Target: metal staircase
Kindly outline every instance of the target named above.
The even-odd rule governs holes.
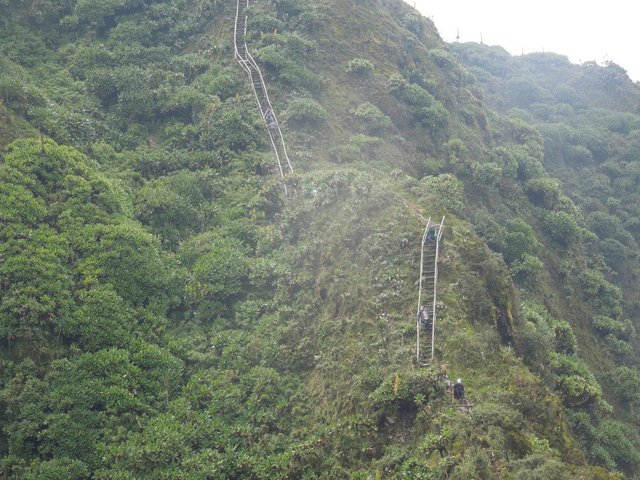
[[[294,172],[287,153],[285,142],[274,111],[271,104],[262,74],[257,64],[247,48],[246,39],[248,24],[248,16],[247,9],[249,5],[249,0],[237,0],[237,5],[234,34],[234,56],[249,78],[261,116],[265,124],[276,160],[278,173],[283,181],[285,194],[289,193],[285,176]]]
[[[425,366],[430,364],[434,358],[436,322],[436,307],[437,291],[439,247],[444,228],[444,216],[439,224],[431,221],[431,216],[427,222],[422,239],[421,247],[420,272],[418,299],[418,309],[416,317],[416,360],[419,365]]]

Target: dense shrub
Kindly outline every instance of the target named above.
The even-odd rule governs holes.
[[[508,221],[505,227],[496,238],[497,248],[503,255],[506,262],[510,264],[516,261],[523,259],[526,254],[535,255],[540,251],[541,245],[538,241],[532,228],[524,221],[517,219]]]
[[[551,354],[551,368],[555,376],[556,382],[556,388],[562,397],[564,403],[568,406],[574,408],[598,407],[606,409],[611,409],[606,403],[602,395],[602,391],[600,386],[586,364],[581,360],[574,356],[557,353]]]
[[[387,81],[387,89],[389,93],[399,98],[400,98],[403,93],[404,89],[410,84],[402,75],[398,74],[393,74]]]
[[[198,77],[197,80],[197,84],[210,93],[217,96],[223,100],[233,96],[238,93],[241,83],[237,74],[237,69],[225,68],[217,71],[212,71]]]
[[[555,320],[553,327],[555,335],[555,350],[559,353],[569,355],[574,355],[577,351],[577,340],[571,326],[568,322]]]
[[[374,64],[370,61],[366,59],[358,58],[353,58],[349,63],[347,67],[347,72],[356,75],[360,76],[364,76],[368,75],[372,73],[374,69]]]
[[[424,30],[424,26],[423,21],[420,15],[417,15],[413,13],[409,13],[403,18],[403,23],[406,29],[410,31],[420,38]]]
[[[589,269],[581,272],[577,277],[587,297],[602,315],[616,317],[621,313],[622,290],[608,281],[599,271]]]
[[[605,316],[601,315],[593,318],[592,324],[602,335],[612,334],[617,337],[623,339],[628,340],[636,333],[632,323],[628,320],[621,321]]]
[[[559,186],[557,182],[548,178],[532,178],[526,182],[525,189],[529,198],[534,205],[548,209],[552,209],[557,203],[560,197]]]
[[[256,58],[266,66],[266,70],[274,75],[288,86],[303,90],[315,90],[319,89],[322,83],[319,76],[304,66],[301,62],[291,59],[287,52],[277,46],[272,44],[257,50]]]
[[[248,261],[243,252],[234,242],[223,239],[219,239],[210,247],[209,252],[200,257],[195,263],[192,274],[186,289],[189,299],[195,306],[197,318],[209,322],[215,321],[216,317],[225,311],[229,301],[241,294],[246,283],[248,274]]]
[[[362,130],[366,133],[379,136],[382,136],[391,128],[392,124],[391,119],[386,115],[376,106],[368,102],[361,104],[353,111],[353,114],[361,125]]]
[[[491,188],[497,184],[502,176],[503,172],[501,166],[493,162],[477,162],[472,164],[472,177],[474,182],[478,185]]]
[[[449,211],[456,213],[460,212],[464,205],[463,201],[464,197],[463,182],[451,174],[443,174],[438,176],[430,176],[426,177],[421,180],[422,189],[421,193],[427,198]]]
[[[439,48],[429,50],[429,55],[436,65],[443,69],[447,69],[450,70],[458,66],[457,60],[454,54],[453,54],[447,50]]]
[[[294,98],[289,104],[284,114],[284,116],[288,124],[292,126],[316,126],[327,119],[328,114],[324,107],[312,98]]]
[[[548,211],[546,210],[541,212],[541,223],[546,234],[552,239],[565,245],[573,243],[576,239],[580,230],[578,225],[573,215],[564,212]]]
[[[359,134],[360,135],[353,136],[348,144],[334,146],[329,149],[329,152],[338,163],[347,163],[362,160],[366,160],[367,156],[374,155],[376,148],[383,142],[380,138]]]

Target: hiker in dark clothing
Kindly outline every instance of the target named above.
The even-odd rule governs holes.
[[[464,387],[460,378],[458,378],[455,385],[454,384],[453,393],[454,398],[460,402],[464,401]]]
[[[429,227],[428,231],[427,232],[426,241],[429,242],[434,242],[436,238],[436,232],[435,227]]]

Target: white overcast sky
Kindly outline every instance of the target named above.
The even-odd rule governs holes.
[[[538,0],[534,1],[494,0],[404,0],[434,21],[444,41],[454,42],[459,30],[460,42],[482,40],[487,45],[500,45],[514,55],[545,51],[566,55],[574,64],[594,60],[601,64],[605,61],[612,61],[624,68],[633,80],[640,81],[640,3],[636,0]]]

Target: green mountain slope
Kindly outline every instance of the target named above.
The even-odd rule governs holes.
[[[612,67],[574,67],[551,55],[522,66],[524,81],[504,79],[516,61],[497,48],[444,44],[431,23],[401,1],[282,0],[251,3],[248,44],[263,72],[295,169],[296,196],[285,197],[249,83],[233,58],[233,2],[191,0],[22,3],[9,0],[0,23],[0,219],[0,410],[0,470],[6,478],[130,479],[279,478],[577,479],[634,478],[640,471],[637,406],[640,396],[636,331],[636,202],[625,200],[636,191],[627,174],[632,170],[638,88]],[[426,216],[447,217],[440,267],[436,363],[427,369],[413,364],[419,248]],[[460,408],[445,389],[441,374],[464,378],[471,409]],[[542,121],[551,118],[564,115],[563,126]]]

